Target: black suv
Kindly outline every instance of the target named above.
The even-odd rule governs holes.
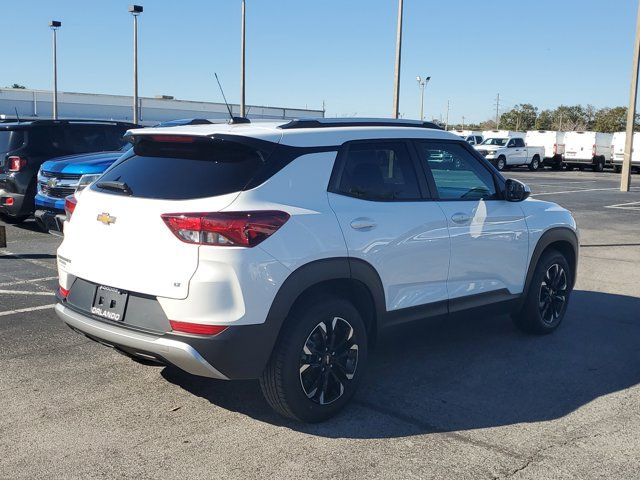
[[[36,120],[32,121],[0,123],[0,213],[7,221],[15,223],[23,221],[33,213],[36,190],[36,177],[40,166],[43,162],[52,158],[67,155],[99,151],[117,150],[124,144],[123,135],[129,129],[137,127],[133,123],[110,121],[76,120]]]

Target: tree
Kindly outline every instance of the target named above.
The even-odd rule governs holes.
[[[508,130],[529,130],[535,127],[536,120],[538,115],[538,109],[530,104],[518,104],[512,109],[504,113],[500,118],[500,128]]]
[[[610,133],[622,131],[626,130],[626,123],[627,107],[615,107],[613,108],[602,108],[596,112],[593,124],[593,130],[601,132]]]
[[[554,118],[553,129],[556,130],[566,131],[585,130],[589,124],[588,116],[584,108],[580,105],[570,106],[560,105],[553,113]]]
[[[22,85],[15,83],[10,86],[6,88],[21,89],[26,89],[26,87]]]
[[[552,130],[554,127],[554,112],[548,109],[544,109],[546,110],[541,111],[536,120],[535,125],[535,129],[540,130]]]

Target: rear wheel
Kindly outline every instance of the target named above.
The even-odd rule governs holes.
[[[594,164],[593,167],[592,166],[594,172],[603,172],[604,170],[604,160],[603,158],[600,158],[596,159]]]
[[[304,422],[319,422],[332,417],[346,405],[355,392],[367,361],[367,332],[361,316],[349,301],[333,297],[316,298],[292,312],[286,322],[268,365],[260,378],[261,389],[268,403],[281,415]]]
[[[572,280],[570,267],[565,257],[558,251],[552,249],[545,252],[539,260],[530,283],[522,309],[518,313],[513,315],[514,322],[522,330],[530,333],[543,334],[550,333],[559,326],[565,315],[571,291]]]
[[[538,155],[535,155],[532,160],[529,164],[528,166],[529,170],[533,171],[537,171],[539,169],[540,165],[540,159]]]
[[[622,170],[622,166],[620,165],[614,165],[614,169],[615,173],[621,173]]]
[[[497,160],[496,164],[496,168],[500,171],[502,171],[505,169],[506,165],[506,160],[504,156],[500,156]]]

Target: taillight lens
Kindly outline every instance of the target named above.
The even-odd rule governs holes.
[[[9,166],[8,170],[11,172],[18,172],[20,171],[26,166],[27,162],[26,158],[24,158],[17,156],[9,156],[8,158]]]
[[[592,148],[592,156],[596,156],[597,149],[597,145],[595,143]]]
[[[67,298],[69,294],[69,290],[64,288],[61,286],[59,286],[59,293],[62,298],[65,299]]]
[[[554,143],[553,150],[554,155],[557,155],[558,151],[558,147],[557,143]]]
[[[65,198],[65,204],[64,208],[65,210],[67,220],[70,220],[73,213],[75,209],[77,204],[77,200],[74,195],[70,195]]]
[[[205,335],[217,335],[221,333],[228,328],[227,326],[213,325],[198,324],[194,323],[177,321],[170,320],[170,325],[173,331],[196,334]]]
[[[172,232],[183,242],[202,245],[233,246],[252,247],[259,244],[279,229],[291,217],[288,213],[280,211],[248,211],[244,212],[190,213],[163,214],[162,218]]]

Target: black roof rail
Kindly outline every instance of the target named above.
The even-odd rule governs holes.
[[[278,127],[282,129],[322,128],[341,127],[359,127],[363,126],[372,127],[407,127],[436,129],[443,130],[443,128],[435,123],[416,120],[392,119],[347,118],[342,119],[338,118],[334,119],[321,118],[319,119],[295,119]]]
[[[117,120],[89,119],[56,119],[58,120],[50,119],[21,119],[18,123],[17,119],[9,122],[1,122],[4,123],[13,123],[23,125],[40,125],[63,124],[83,123],[88,124],[121,124],[134,126],[138,126],[132,122]]]

